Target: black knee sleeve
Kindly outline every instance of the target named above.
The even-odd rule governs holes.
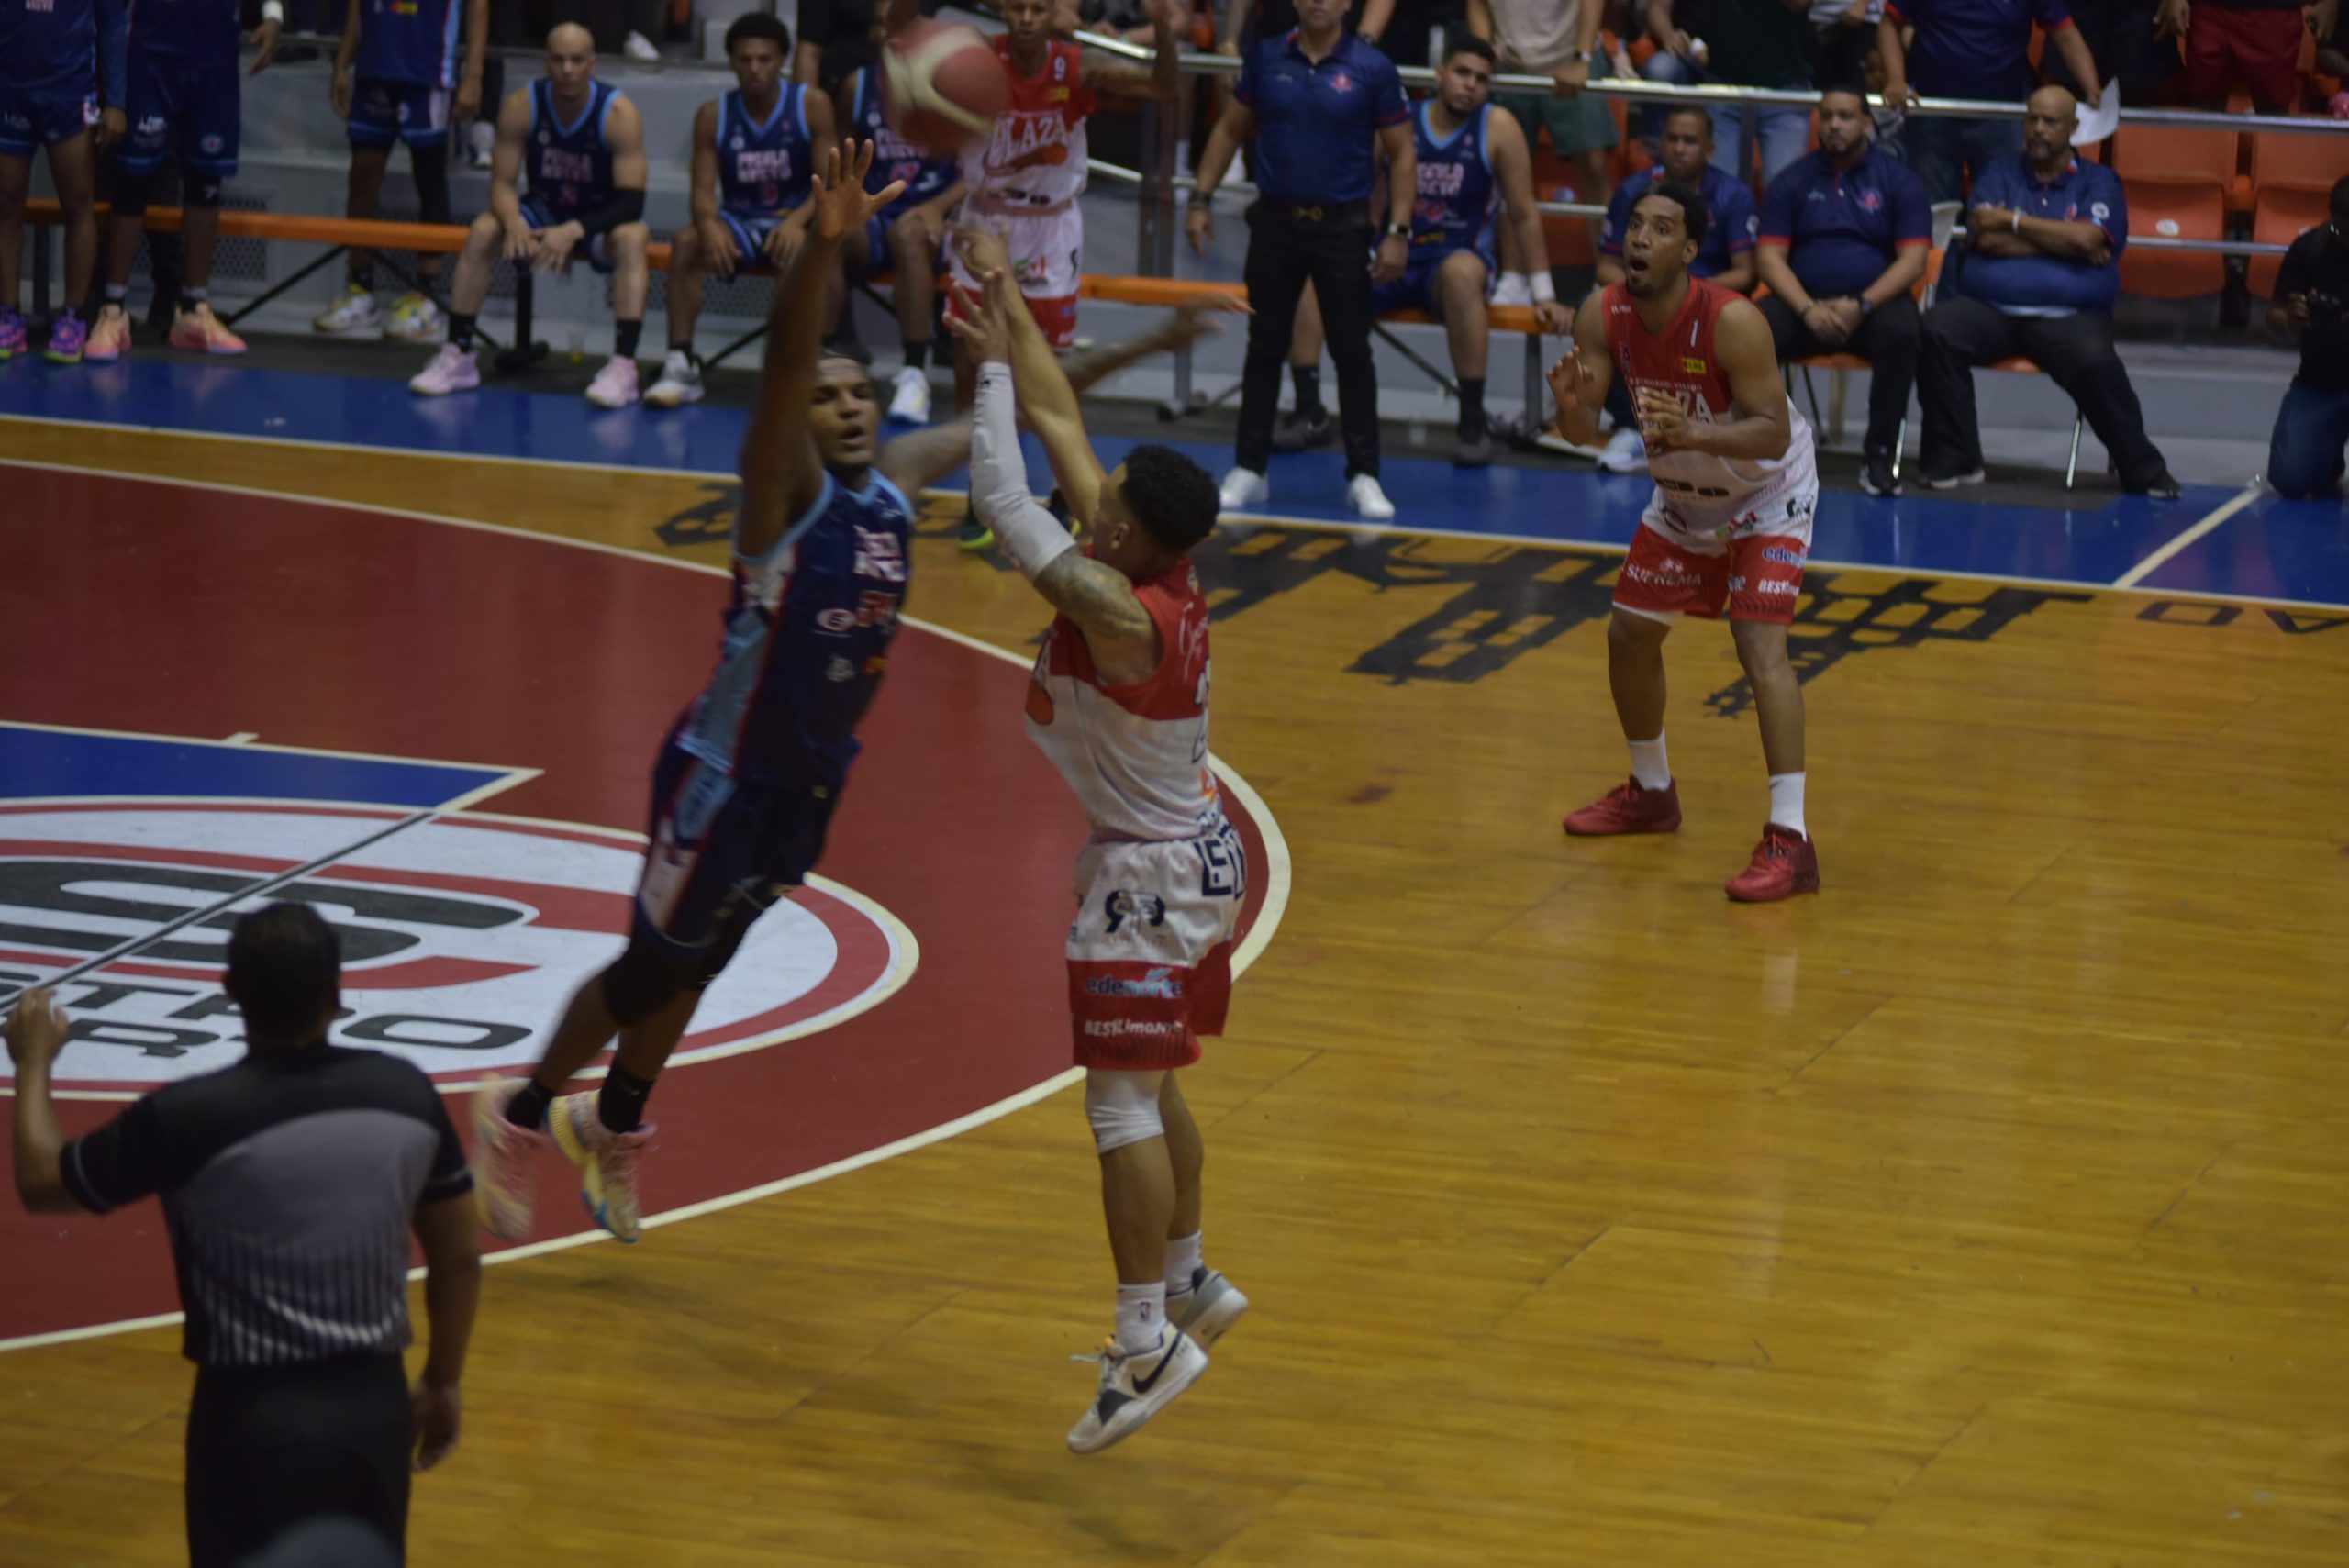
[[[652,1016],[683,991],[707,984],[695,979],[698,965],[692,961],[681,962],[633,939],[619,959],[607,967],[601,977],[605,1005],[616,1021],[625,1028]]]
[[[444,146],[411,149],[412,172],[418,197],[420,222],[446,226],[451,219],[451,202],[449,175],[448,150]]]
[[[114,174],[110,198],[111,210],[117,217],[141,217],[147,209],[153,179],[152,172],[133,172],[118,169]]]
[[[705,990],[733,959],[764,906],[738,901],[730,906],[723,917],[718,934],[707,953],[696,964],[691,988],[696,991]]]
[[[222,205],[222,180],[216,175],[192,174],[184,180],[184,205],[191,207],[217,208]]]

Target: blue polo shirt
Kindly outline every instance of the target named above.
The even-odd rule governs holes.
[[[1408,120],[1409,110],[1396,67],[1381,52],[1347,32],[1331,53],[1317,63],[1308,61],[1295,31],[1258,41],[1245,60],[1234,96],[1253,112],[1257,123],[1255,182],[1263,195],[1278,201],[1333,205],[1365,201],[1372,190],[1376,172],[1375,132]]]
[[[1931,245],[1932,217],[1929,197],[1916,173],[1880,149],[1871,146],[1850,169],[1838,173],[1822,150],[1800,159],[1771,182],[1763,200],[1760,239],[1787,249],[1788,267],[1813,297],[1857,297],[1892,265],[1900,249]]]
[[[1737,257],[1753,250],[1758,222],[1752,193],[1742,180],[1731,178],[1708,162],[1698,189],[1708,208],[1708,234],[1688,271],[1697,277],[1712,278],[1728,270]],[[1600,254],[1620,259],[1631,208],[1665,173],[1661,165],[1656,165],[1639,172],[1618,186],[1602,226],[1598,248]]]
[[[1913,23],[1916,37],[1907,54],[1907,82],[1922,96],[2014,102],[2027,95],[2035,80],[2028,58],[2033,21],[2051,34],[2073,25],[2064,0],[1886,0],[1885,12],[1898,22]]]
[[[2128,229],[2124,191],[2120,178],[2108,167],[2074,157],[2053,182],[2041,184],[2023,154],[1994,162],[1975,179],[1971,204],[2016,209],[2028,217],[2098,223],[2111,239],[2111,256],[2101,267],[2040,254],[2009,259],[1968,253],[1959,275],[1962,293],[2014,314],[2054,314],[2086,311],[2109,312],[2120,291],[2120,261]]]

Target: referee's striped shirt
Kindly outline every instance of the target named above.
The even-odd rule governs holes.
[[[319,1045],[253,1051],[230,1068],[168,1086],[139,1100],[113,1122],[65,1146],[62,1179],[76,1200],[97,1214],[161,1194],[185,1313],[184,1354],[203,1367],[272,1367],[365,1355],[396,1355],[410,1341],[406,1284],[412,1220],[419,1204],[463,1195],[473,1184],[462,1147],[432,1083],[412,1064],[378,1052]]]

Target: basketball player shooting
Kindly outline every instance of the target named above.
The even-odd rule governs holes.
[[[1098,1156],[1107,1227],[1119,1281],[1114,1333],[1101,1350],[1098,1389],[1066,1440],[1080,1454],[1107,1449],[1145,1423],[1205,1373],[1210,1345],[1246,1311],[1246,1297],[1202,1262],[1201,1138],[1173,1072],[1199,1059],[1198,1036],[1221,1034],[1229,998],[1230,946],[1245,893],[1246,860],[1208,765],[1208,611],[1188,552],[1210,535],[1219,506],[1215,481],[1198,464],[1163,446],[1140,445],[1106,475],[1083,427],[1076,395],[1019,294],[1011,268],[964,255],[981,283],[977,297],[957,282],[948,323],[979,368],[971,472],[975,509],[1056,615],[1036,663],[1027,702],[1029,734],[1074,791],[1092,829],[1074,868],[1078,906],[1066,948],[1075,1062],[1086,1070],[1085,1106]],[[1086,553],[1030,493],[1015,421],[1017,406],[1041,441],[1072,512],[1091,530]]]
[[[1634,203],[1624,235],[1624,281],[1586,297],[1575,320],[1575,346],[1549,374],[1559,435],[1580,445],[1596,442],[1598,413],[1617,371],[1627,376],[1656,485],[1615,587],[1608,645],[1610,690],[1632,758],[1629,782],[1564,818],[1564,831],[1576,836],[1674,832],[1683,818],[1664,745],[1665,674],[1662,646],[1680,614],[1717,619],[1725,606],[1738,656],[1753,691],[1769,779],[1769,816],[1749,866],[1725,884],[1730,898],[1765,903],[1820,889],[1819,862],[1805,822],[1804,697],[1787,657],[1787,638],[1811,539],[1818,491],[1811,431],[1787,401],[1765,318],[1744,298],[1687,272],[1703,242],[1708,212],[1697,192],[1661,183]]]
[[[625,951],[576,992],[529,1081],[485,1084],[473,1101],[475,1148],[488,1229],[509,1240],[531,1232],[535,1154],[550,1141],[580,1170],[583,1198],[597,1223],[626,1242],[641,1234],[637,1163],[653,1131],[643,1114],[656,1079],[688,1027],[699,1000],[767,908],[799,887],[817,862],[859,745],[853,731],[878,691],[908,579],[912,497],[964,463],[971,436],[967,419],[901,437],[874,450],[883,414],[871,376],[852,360],[819,354],[826,280],[835,275],[841,245],[900,193],[899,183],[864,190],[874,150],[871,141],[828,150],[808,197],[814,215],[787,284],[775,291],[767,351],[740,458],[741,488],[733,535],[733,589],[717,671],[672,729],[654,771],[650,840]],[[1085,386],[1154,351],[1177,348],[1203,332],[1197,309],[1183,310],[1152,333],[1084,358],[1071,377]],[[618,1051],[598,1093],[562,1094],[617,1035]]]

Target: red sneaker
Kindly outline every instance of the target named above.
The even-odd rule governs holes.
[[[1655,791],[1642,785],[1634,777],[1590,805],[1571,813],[1564,819],[1564,830],[1571,836],[1608,836],[1633,833],[1664,833],[1675,831],[1683,819],[1674,783]]]
[[[1731,900],[1748,903],[1778,902],[1798,894],[1820,892],[1820,879],[1815,846],[1807,837],[1777,824],[1766,824],[1748,868],[1726,883],[1725,891]]]

